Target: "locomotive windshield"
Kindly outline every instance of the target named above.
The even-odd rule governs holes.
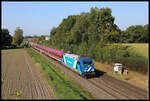
[[[84,65],[87,66],[92,64],[91,60],[90,62],[84,62]]]
[[[93,64],[92,59],[87,57],[82,57],[79,59],[82,59],[83,63],[83,64],[85,67],[89,66]]]

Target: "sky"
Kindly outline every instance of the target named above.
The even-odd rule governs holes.
[[[148,24],[148,14],[149,16],[148,8],[149,4],[145,1],[146,2],[89,2],[91,1],[85,2],[80,2],[82,1],[74,2],[66,2],[68,1],[60,2],[11,2],[4,2],[3,0],[2,5],[1,22],[2,28],[7,28],[12,36],[13,35],[16,28],[17,27],[21,27],[19,28],[23,29],[23,34],[24,36],[31,35],[31,36],[35,35],[39,36],[40,35],[50,35],[50,32],[53,27],[57,27],[61,23],[63,19],[68,17],[70,15],[76,15],[81,13],[82,12],[90,12],[90,8],[95,7],[101,8],[106,7],[107,7],[111,8],[112,12],[112,16],[116,17],[114,23],[118,25],[118,26],[121,30],[125,30],[127,28],[132,25],[144,25]]]

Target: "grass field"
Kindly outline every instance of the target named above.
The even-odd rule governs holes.
[[[124,44],[120,44],[126,46],[131,46],[129,49],[132,51],[137,53],[141,55],[146,57],[147,59],[149,55],[148,51],[149,53],[149,50],[148,43],[132,43],[134,44],[130,43],[122,43]]]
[[[42,74],[44,78],[45,78],[47,82],[52,88],[55,95],[57,99],[93,99],[93,98],[91,94],[87,92],[77,84],[69,79],[69,77],[62,72],[53,65],[47,60],[43,57],[37,53],[36,54],[33,50],[28,48],[29,49],[26,49],[28,52],[36,62],[35,64]]]

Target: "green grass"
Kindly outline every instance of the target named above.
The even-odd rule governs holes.
[[[17,97],[20,96],[22,93],[22,91],[18,91],[17,93],[16,91],[16,95]]]
[[[30,57],[34,57],[35,61],[41,64],[43,71],[47,72],[49,77],[49,78],[46,79],[48,84],[49,84],[51,88],[52,87],[54,93],[57,99],[94,99],[94,98],[90,93],[86,91],[77,84],[71,80],[70,80],[68,76],[63,73],[63,72],[58,69],[53,65],[46,59],[37,53],[32,50],[33,49],[27,48],[26,47],[27,52],[32,56]]]

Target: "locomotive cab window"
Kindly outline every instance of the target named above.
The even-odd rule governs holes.
[[[92,62],[84,62],[84,65],[87,66],[92,64]]]

